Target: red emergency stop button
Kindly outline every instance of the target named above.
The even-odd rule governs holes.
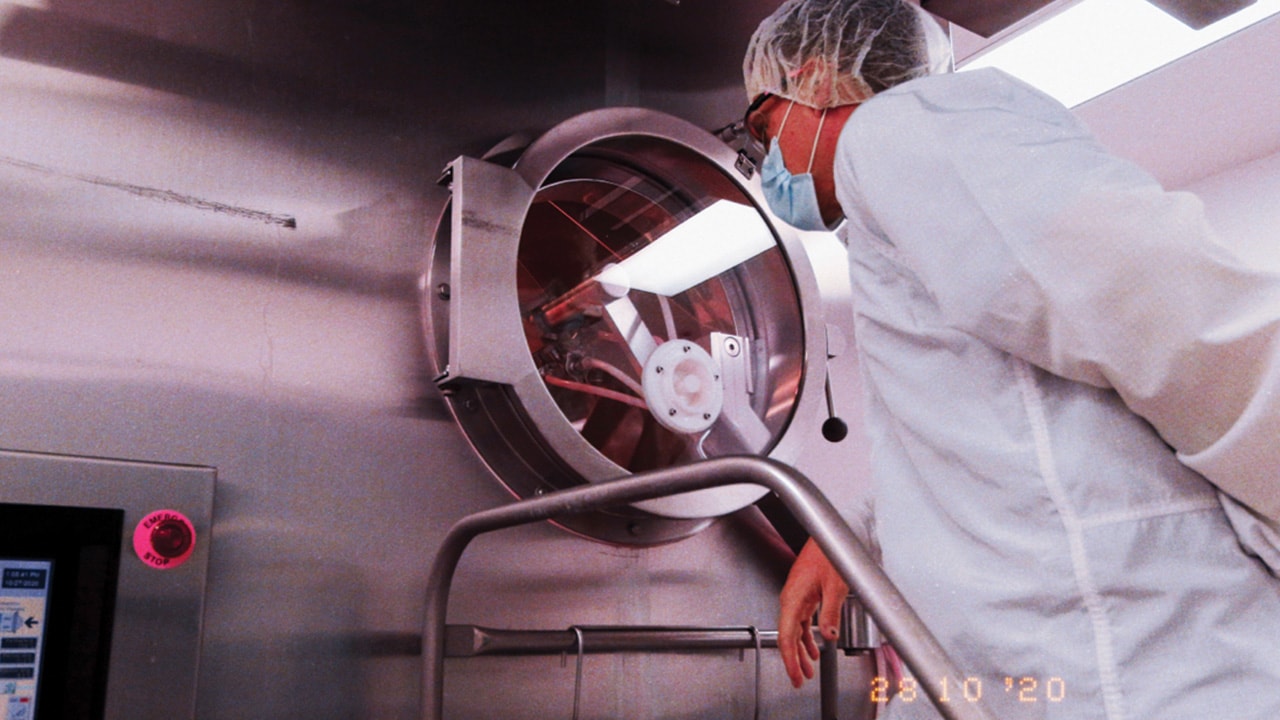
[[[172,569],[184,563],[191,555],[195,547],[196,535],[194,526],[186,516],[175,510],[158,510],[147,515],[136,527],[133,538],[133,546],[138,557],[146,564],[157,569]]]

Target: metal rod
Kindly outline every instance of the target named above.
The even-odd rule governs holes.
[[[964,677],[935,638],[836,511],[807,478],[794,469],[766,458],[746,456],[713,459],[565,490],[486,510],[461,519],[451,528],[440,545],[428,579],[423,639],[422,717],[426,720],[443,720],[443,697],[445,621],[453,576],[465,547],[478,535],[505,528],[697,490],[747,482],[771,489],[814,539],[878,624],[879,628],[918,679],[940,713],[948,720],[995,720],[981,704],[941,702],[937,694],[942,680]]]
[[[601,653],[652,652],[681,652],[751,650],[758,647],[777,647],[777,631],[758,631],[751,627],[617,626],[576,625],[568,630],[527,630],[495,629],[472,625],[447,625],[445,631],[445,658],[528,655],[558,655],[578,651],[578,632],[582,638],[582,652],[589,654]]]

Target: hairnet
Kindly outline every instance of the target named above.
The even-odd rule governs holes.
[[[950,44],[938,23],[921,8],[901,0],[787,0],[757,27],[744,58],[744,78],[749,100],[767,92],[813,107],[822,108],[861,102],[878,92],[911,79],[946,70],[950,67]]]

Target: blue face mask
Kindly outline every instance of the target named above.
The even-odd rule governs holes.
[[[814,231],[824,231],[829,230],[821,215],[812,173],[792,174],[785,165],[778,141],[794,103],[788,109],[768,152],[761,165],[760,172],[763,193],[767,205],[778,218],[798,229]],[[818,136],[814,137],[814,149],[811,154],[809,167],[811,171]],[[825,116],[825,110],[818,131],[819,135]]]

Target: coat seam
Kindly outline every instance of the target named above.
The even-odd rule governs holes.
[[[1040,475],[1051,499],[1065,527],[1072,566],[1078,588],[1093,630],[1104,709],[1107,720],[1124,720],[1123,695],[1114,649],[1114,638],[1103,599],[1092,573],[1083,538],[1084,526],[1079,516],[1069,502],[1065,489],[1057,472],[1047,418],[1042,397],[1030,364],[1020,358],[1012,358],[1016,379],[1033,436]]]
[[[1136,522],[1161,517],[1220,509],[1220,503],[1216,496],[1206,498],[1197,498],[1138,508],[1123,512],[1108,513],[1080,520],[1081,528],[1090,529],[1108,525]]]

